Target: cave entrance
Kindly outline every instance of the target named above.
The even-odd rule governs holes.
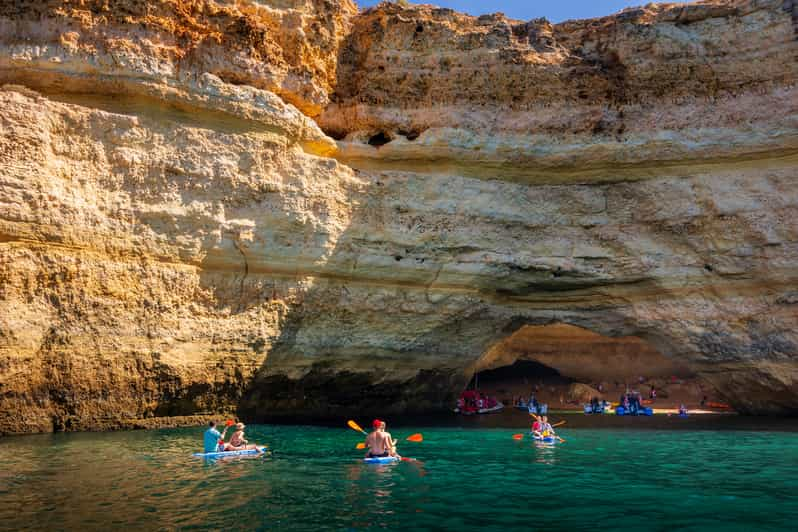
[[[654,389],[653,404],[655,408],[672,409],[683,403],[692,409],[698,409],[710,402],[719,402],[715,390],[688,367],[663,354],[643,338],[633,336],[609,337],[570,324],[559,323],[542,326],[525,325],[490,348],[472,367],[473,375],[469,384],[470,389],[477,388],[508,406],[522,397],[526,399],[533,393],[537,400],[557,409],[578,410],[593,397],[616,402],[625,391],[639,392],[644,399],[651,400]]]
[[[539,393],[540,388],[546,386],[567,387],[576,381],[569,377],[563,375],[556,369],[534,360],[518,359],[511,364],[475,373],[466,389],[477,389],[488,391],[498,398],[506,405],[510,400],[514,402],[521,396],[527,396],[531,393]]]

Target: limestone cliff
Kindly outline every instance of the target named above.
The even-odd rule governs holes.
[[[445,408],[475,368],[524,355],[558,365],[550,350],[536,350],[535,326],[563,322],[609,337],[633,337],[705,378],[743,412],[798,412],[798,124],[796,3],[780,0],[711,1],[692,5],[652,5],[599,19],[553,25],[541,19],[522,23],[497,15],[476,18],[433,7],[384,5],[357,13],[349,0],[53,1],[4,3],[0,13],[0,168],[0,433],[113,428],[133,419],[234,411],[251,419],[429,411]]]

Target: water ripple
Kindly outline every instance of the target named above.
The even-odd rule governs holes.
[[[355,445],[362,438],[343,428],[249,426],[248,438],[271,445],[271,455],[207,461],[190,456],[201,444],[201,428],[98,434],[63,434],[0,439],[0,529],[99,530],[123,527],[127,530],[206,530],[232,527],[267,530],[471,529],[494,530],[546,528],[555,530],[639,528],[701,530],[722,527],[728,530],[789,530],[798,518],[798,435],[792,433],[601,430],[571,430],[562,445],[539,446],[528,440],[513,441],[509,430],[424,429],[424,444],[402,442],[401,452],[419,461],[377,466],[363,464]]]

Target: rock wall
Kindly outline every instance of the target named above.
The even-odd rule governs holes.
[[[475,18],[428,6],[381,5],[357,14],[351,1],[52,1],[0,6],[0,211],[0,433],[128,427],[135,420],[233,411],[252,420],[420,412],[444,409],[474,371],[523,327],[565,322],[610,337],[633,336],[702,376],[744,412],[798,412],[798,188],[797,5],[779,0],[714,1],[690,5],[647,6],[600,19],[557,24],[512,21],[498,15]]]

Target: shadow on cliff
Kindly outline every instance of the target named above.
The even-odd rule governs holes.
[[[332,251],[316,258],[316,271],[290,280],[305,289],[281,320],[279,333],[270,342],[266,359],[238,397],[237,415],[251,421],[300,421],[327,422],[353,417],[390,415],[392,419],[450,412],[456,399],[490,349],[528,325],[571,324],[605,336],[637,336],[665,354],[677,353],[670,339],[635,322],[619,310],[600,308],[583,292],[591,283],[606,284],[607,279],[570,279],[565,273],[542,282],[539,272],[519,271],[506,275],[444,278],[447,266],[463,267],[477,249],[466,246],[444,230],[430,234],[420,228],[436,224],[434,206],[408,207],[416,181],[404,174],[359,174],[364,186],[350,192],[351,211],[348,226],[338,235]],[[535,293],[550,303],[524,303]],[[449,200],[457,201],[458,190],[452,190]]]

